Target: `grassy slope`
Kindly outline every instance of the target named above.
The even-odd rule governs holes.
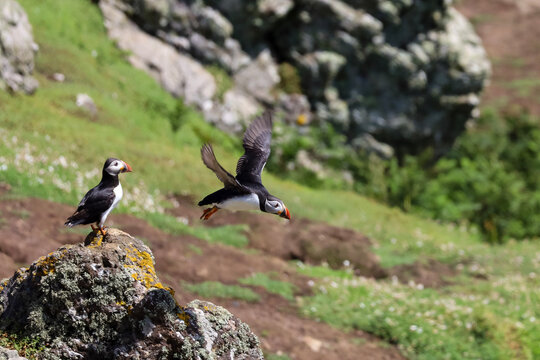
[[[182,117],[180,130],[173,134],[168,120],[175,112],[176,102],[145,74],[132,68],[125,60],[127,56],[115,48],[107,38],[98,8],[86,0],[19,0],[29,15],[40,50],[37,60],[37,76],[41,87],[33,97],[13,96],[0,92],[0,165],[6,164],[8,169],[0,170],[0,180],[11,184],[15,193],[22,196],[37,196],[74,205],[87,189],[98,181],[101,165],[107,156],[117,156],[129,162],[136,171],[124,177],[126,198],[119,210],[134,213],[173,232],[187,232],[211,240],[225,238],[227,242],[240,246],[245,240],[235,241],[241,228],[236,227],[211,230],[189,227],[157,213],[166,205],[164,195],[170,193],[188,193],[201,196],[218,186],[218,182],[199,160],[199,147],[205,140],[215,143],[218,157],[226,168],[232,169],[241,150],[240,141],[229,137],[207,125],[194,112]],[[276,175],[266,174],[264,179],[271,191],[285,200],[294,216],[307,217],[359,230],[376,240],[375,249],[387,267],[428,257],[451,263],[465,263],[465,274],[455,287],[438,290],[421,290],[388,282],[356,282],[342,279],[341,273],[326,270],[320,294],[303,300],[305,313],[343,327],[359,327],[401,344],[405,352],[427,358],[438,358],[433,354],[450,353],[452,358],[476,358],[475,350],[482,349],[483,358],[504,358],[508,356],[527,358],[540,357],[539,320],[540,314],[532,305],[539,302],[539,278],[529,274],[539,274],[540,253],[534,243],[513,244],[491,248],[481,244],[477,236],[459,228],[441,225],[399,212],[353,193],[312,190],[297,184],[280,180]],[[422,334],[409,329],[415,324],[420,305],[439,310],[437,302],[458,302],[460,309],[442,308],[433,315],[453,330],[445,333],[424,325]],[[88,93],[96,102],[100,113],[95,119],[75,106],[76,93]],[[479,336],[464,324],[458,326],[454,317],[467,316],[470,306],[477,315],[474,329],[487,322],[494,330],[479,330]],[[54,72],[66,74],[66,82],[58,83],[49,79]],[[486,272],[493,284],[466,276]],[[373,311],[366,313],[359,306],[362,301],[376,304]],[[505,298],[485,304],[479,300],[492,297]],[[425,336],[433,346],[425,345]]]

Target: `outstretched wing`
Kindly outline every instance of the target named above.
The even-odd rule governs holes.
[[[245,133],[243,141],[243,145],[245,152],[239,160],[236,169],[237,174],[236,178],[241,182],[252,182],[261,183],[261,174],[264,167],[270,154],[270,148],[272,133],[272,113],[267,109],[262,115],[256,118],[248,128]]]
[[[216,158],[211,145],[205,143],[201,149],[201,156],[204,163],[208,168],[214,172],[220,181],[224,183],[225,187],[234,188],[244,188],[238,182],[233,175],[232,175],[221,166],[218,162]]]

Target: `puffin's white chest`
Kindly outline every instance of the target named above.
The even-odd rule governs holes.
[[[102,227],[107,217],[110,213],[118,204],[122,198],[123,196],[123,190],[121,184],[119,183],[113,190],[115,197],[112,204],[110,208],[105,211],[101,217],[100,221],[99,226]]]
[[[249,194],[228,199],[220,203],[216,204],[219,208],[235,211],[243,211],[256,210],[260,210],[259,201],[259,197],[255,194]]]
[[[123,190],[121,185],[119,182],[118,186],[115,187],[113,191],[115,195],[115,198],[112,205],[111,210],[115,208],[123,197]]]

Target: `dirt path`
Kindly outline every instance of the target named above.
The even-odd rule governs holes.
[[[484,94],[484,104],[491,105],[499,105],[504,108],[509,105],[517,104],[525,107],[535,114],[540,116],[540,101],[537,95],[540,88],[540,0],[463,0],[457,3],[458,10],[468,18],[474,25],[487,51],[493,67],[493,74],[491,83],[487,88]]]
[[[255,272],[275,272],[281,279],[295,284],[299,289],[297,295],[309,294],[308,278],[298,274],[286,260],[290,258],[289,252],[277,247],[255,252],[206,242],[190,236],[173,236],[154,228],[142,220],[129,215],[112,215],[109,224],[149,242],[156,259],[156,267],[162,280],[172,286],[180,303],[184,303],[199,297],[182,289],[182,282],[220,281],[226,284],[234,284],[239,278],[246,277]],[[279,296],[270,294],[260,288],[253,289],[261,295],[261,301],[254,304],[236,300],[207,299],[217,304],[224,306],[248,324],[259,337],[266,352],[288,354],[292,359],[305,360],[341,360],[366,359],[383,360],[404,359],[395,348],[381,344],[376,338],[360,331],[345,333],[322,323],[300,317],[296,306]],[[0,239],[0,278],[9,277],[20,266],[27,265],[39,257],[52,251],[64,244],[80,242],[89,229],[82,227],[74,232],[66,230],[62,225],[65,218],[71,214],[73,207],[37,199],[0,199],[0,228],[3,235]],[[276,232],[284,226],[268,216],[248,215],[249,226]],[[292,237],[299,227],[325,233],[322,243],[335,241],[327,229],[336,230],[309,222],[299,223],[283,229]],[[200,210],[192,206],[185,205],[175,209],[190,218],[198,217]],[[207,225],[213,226],[233,220],[230,214],[224,213]],[[363,236],[342,229],[341,237],[352,236],[355,240]],[[369,245],[369,240],[364,238],[364,246]],[[263,249],[267,245],[260,244],[255,246]]]

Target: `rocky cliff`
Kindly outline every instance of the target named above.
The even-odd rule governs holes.
[[[240,131],[241,123],[252,116],[263,105],[273,105],[287,121],[304,123],[313,117],[317,121],[330,123],[346,136],[351,146],[372,150],[388,157],[396,149],[406,152],[414,152],[432,146],[443,152],[464,129],[464,124],[476,114],[479,99],[478,95],[486,84],[490,71],[490,66],[483,48],[471,25],[445,0],[414,2],[410,0],[199,0],[101,0],[100,4],[111,36],[122,48],[132,52],[130,62],[155,76],[166,89],[202,110],[208,120],[227,131]],[[220,96],[216,96],[216,83],[207,65],[217,66],[227,72],[233,80],[233,85]],[[299,75],[300,88],[291,87],[286,83],[294,80]],[[303,94],[290,94],[292,90]]]
[[[0,89],[6,89],[10,91],[17,92],[21,91],[29,94],[34,92],[38,85],[37,80],[32,75],[34,68],[34,55],[38,48],[37,44],[33,40],[32,29],[25,12],[19,4],[14,0],[0,0]]]
[[[91,233],[82,244],[63,247],[39,259],[28,268],[20,268],[11,279],[4,280],[0,285],[0,330],[23,337],[37,339],[46,349],[39,355],[39,359],[263,359],[258,340],[249,327],[224,309],[208,302],[194,301],[184,306],[179,305],[174,298],[174,291],[161,283],[155,272],[152,252],[143,242],[119,230],[111,229],[104,238]]]

